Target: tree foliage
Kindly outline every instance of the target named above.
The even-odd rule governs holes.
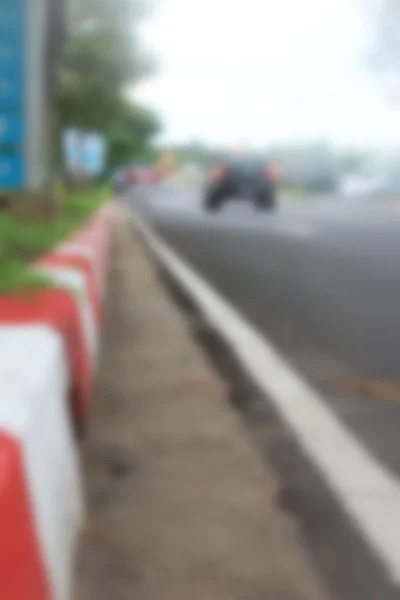
[[[186,162],[193,162],[197,163],[201,165],[209,165],[213,159],[215,153],[215,149],[211,149],[205,144],[199,141],[195,140],[192,143],[176,145],[169,148],[177,156],[179,161]]]
[[[150,158],[152,150],[149,141],[157,134],[160,129],[160,124],[153,112],[142,106],[136,104],[132,104],[126,101],[122,101],[119,106],[116,116],[110,122],[108,130],[110,161],[112,167],[129,162],[133,158]]]
[[[105,134],[108,138],[110,146],[110,163],[116,164],[120,158],[128,159],[144,152],[153,135],[158,132],[160,125],[156,116],[150,111],[130,103],[126,99],[126,89],[140,81],[151,72],[152,64],[142,51],[134,30],[145,13],[147,5],[141,0],[67,0],[67,41],[64,48],[57,99],[58,128],[74,127],[97,130]]]

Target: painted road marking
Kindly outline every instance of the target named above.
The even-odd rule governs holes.
[[[324,400],[285,360],[269,341],[260,335],[256,330],[228,301],[224,299],[191,267],[157,236],[139,216],[135,216],[136,224],[153,252],[168,271],[193,299],[207,320],[228,343],[245,368],[274,405],[282,418],[292,430],[311,460],[318,469],[366,541],[385,567],[389,577],[396,585],[400,585],[400,481],[372,455],[330,409]]]

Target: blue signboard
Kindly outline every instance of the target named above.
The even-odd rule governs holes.
[[[24,42],[26,38],[25,25],[27,6],[26,0],[0,0],[0,189],[10,188],[15,189],[23,186],[25,182],[24,150],[25,124],[24,89]]]
[[[14,113],[7,111],[3,112],[0,108],[0,146],[7,146],[11,145],[16,146],[20,145],[23,139],[23,122],[20,113]]]
[[[24,19],[27,0],[1,0],[0,7],[0,35],[2,37],[10,32],[17,32],[22,33],[24,26]]]
[[[64,131],[63,138],[63,148],[65,167],[68,173],[72,175],[80,174],[90,177],[96,177],[102,174],[105,168],[106,156],[106,142],[104,136],[95,132],[81,132],[73,129]]]
[[[9,189],[18,189],[24,179],[24,162],[21,156],[17,154],[10,154],[0,153],[0,190]]]
[[[0,30],[0,64],[1,68],[8,68],[21,69],[21,65],[23,60],[22,52],[21,35],[18,33],[11,34],[13,33],[2,34],[1,29]]]
[[[96,133],[88,133],[85,137],[85,142],[83,148],[83,153],[85,169],[88,175],[95,177],[101,175],[105,167],[106,149],[106,144],[104,136]]]
[[[0,63],[0,108],[8,106],[10,109],[14,109],[22,107],[23,101],[23,84],[21,72],[11,68],[2,68]]]
[[[80,174],[82,170],[82,144],[80,131],[70,129],[72,130],[65,130],[62,137],[63,152],[66,171],[71,175],[75,176]]]

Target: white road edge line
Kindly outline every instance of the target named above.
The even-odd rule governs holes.
[[[275,348],[250,325],[227,300],[223,299],[215,290],[162,240],[138,214],[132,216],[150,249],[170,274],[192,298],[208,321],[230,346],[250,375],[270,399],[281,416],[294,433],[311,460],[340,501],[342,506],[358,528],[361,534],[387,570],[387,574],[394,584],[400,585],[400,480],[382,465],[374,457],[339,420],[323,399],[284,359]]]

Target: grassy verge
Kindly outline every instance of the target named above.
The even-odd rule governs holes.
[[[61,189],[57,190],[60,209],[58,218],[51,222],[23,223],[17,222],[7,215],[0,215],[0,294],[22,294],[51,285],[49,280],[31,269],[31,262],[58,245],[86,222],[90,217],[110,195],[110,190],[106,185],[91,190],[70,195]]]

